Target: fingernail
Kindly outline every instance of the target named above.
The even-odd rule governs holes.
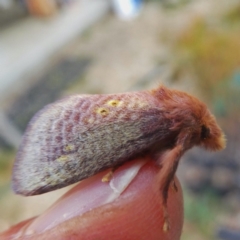
[[[81,182],[68,192],[62,196],[59,200],[44,213],[33,221],[25,230],[22,235],[30,235],[36,233],[41,233],[54,227],[61,223],[70,219],[77,216],[80,216],[85,213],[99,207],[112,202],[118,198],[124,191],[129,185],[137,175],[142,166],[146,163],[146,159],[138,159],[125,164],[114,172],[113,177],[109,183],[103,183],[101,180],[102,178],[109,170],[94,176]]]

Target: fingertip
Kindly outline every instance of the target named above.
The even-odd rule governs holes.
[[[120,195],[117,199],[110,203],[104,204],[59,224],[48,230],[28,236],[28,239],[89,239],[87,240],[96,239],[150,239],[176,240],[180,239],[183,223],[183,203],[181,187],[177,179],[176,184],[178,189],[177,193],[173,188],[169,188],[168,209],[170,220],[170,229],[167,233],[163,231],[164,220],[161,202],[161,196],[159,190],[159,177],[161,173],[157,174],[160,170],[153,161],[148,161],[140,170],[128,186]],[[80,194],[84,194],[81,188],[74,188],[59,201],[70,199],[70,194],[75,194],[78,190]],[[88,180],[91,184],[92,181],[101,182],[101,175],[93,180]],[[101,192],[102,183],[97,186]],[[95,196],[92,192],[89,196]],[[84,187],[89,185],[84,183]]]
[[[28,219],[17,224],[13,226],[9,229],[0,234],[0,239],[2,240],[19,239],[21,238],[22,234],[29,225],[34,221],[35,217],[34,218]]]
[[[178,189],[177,193],[173,188],[169,188],[168,208],[170,220],[170,229],[168,232],[164,232],[163,228],[164,224],[164,220],[161,202],[161,196],[159,190],[159,174],[156,174],[159,170],[153,162],[149,162],[141,168],[139,173],[120,197],[112,203],[104,205],[92,211],[87,212],[81,217],[77,217],[68,222],[69,226],[65,225],[66,232],[64,232],[64,237],[69,238],[73,236],[81,237],[81,239],[114,239],[119,240],[124,239],[146,239],[153,240],[157,239],[168,240],[179,240],[180,238],[183,224],[183,200],[181,187],[178,180],[175,180]]]

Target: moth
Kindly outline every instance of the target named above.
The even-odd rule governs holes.
[[[163,228],[168,231],[169,225],[167,206],[168,190],[171,184],[175,185],[173,180],[180,159],[183,153],[194,146],[200,146],[213,151],[220,150],[225,147],[225,138],[214,117],[203,103],[196,98],[184,92],[170,89],[162,85],[155,89],[145,91],[103,95],[74,95],[58,101],[45,107],[36,114],[30,122],[23,137],[13,168],[12,186],[16,193],[28,196],[40,194],[61,188],[89,177],[106,169],[114,169],[128,161],[140,156],[149,156],[154,159],[161,169],[160,173],[161,177],[159,183],[165,222]]]

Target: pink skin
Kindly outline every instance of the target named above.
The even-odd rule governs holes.
[[[7,239],[74,239],[126,239],[146,239],[179,240],[181,234],[183,223],[183,206],[182,191],[179,182],[175,179],[178,189],[177,193],[173,188],[169,188],[168,209],[171,227],[169,232],[163,232],[162,228],[163,224],[163,213],[161,204],[161,196],[159,193],[159,180],[161,172],[154,162],[141,159],[137,159],[127,163],[116,171],[113,178],[110,183],[102,183],[101,179],[108,171],[103,172],[81,182],[64,195],[43,214],[35,218],[19,223],[0,235],[0,239],[4,240]]]

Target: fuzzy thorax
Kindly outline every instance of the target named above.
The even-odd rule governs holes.
[[[199,145],[209,150],[215,151],[224,149],[226,145],[226,140],[224,135],[222,131],[218,125],[214,116],[210,112],[205,104],[193,96],[181,91],[169,89],[161,85],[156,89],[152,90],[152,94],[160,101],[161,101],[166,118],[171,120],[173,122],[173,126],[171,130],[188,131],[190,136],[189,137],[189,146],[186,146],[186,148],[190,148],[195,145]]]

